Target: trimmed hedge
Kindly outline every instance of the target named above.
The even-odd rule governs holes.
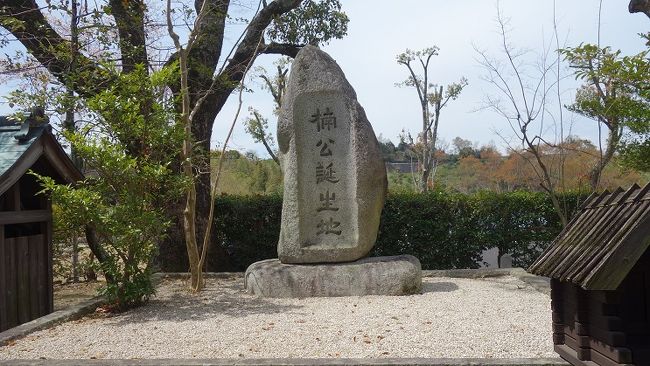
[[[235,270],[244,272],[250,264],[257,261],[277,257],[277,246],[281,223],[282,195],[273,195],[255,195],[245,196],[223,195],[217,198],[215,205],[215,219],[213,232],[216,237],[214,243],[219,243],[226,251]],[[213,270],[210,259],[208,257],[208,270]]]
[[[481,253],[483,248],[480,244],[479,232],[475,229],[472,217],[473,205],[466,195],[438,191],[425,194],[412,193],[392,194],[388,196],[382,215],[378,238],[371,256],[385,256],[401,254],[411,254],[420,259],[423,269],[474,268],[478,266],[477,261],[481,259]]]
[[[542,193],[521,191],[506,193],[483,192],[471,195],[439,191],[424,194],[410,193],[389,194],[382,215],[378,238],[372,256],[411,254],[419,258],[424,269],[475,268],[479,266],[482,250],[497,247],[501,253],[512,253],[515,266],[527,267],[555,237],[562,228],[548,196]],[[215,239],[227,252],[235,269],[243,271],[254,261],[277,257],[276,245],[279,237],[282,197],[278,195],[260,196],[233,196],[223,195],[216,200]],[[585,196],[580,194],[567,194],[562,197],[569,213],[573,213]]]

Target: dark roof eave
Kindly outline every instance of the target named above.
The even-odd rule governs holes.
[[[3,194],[19,180],[34,164],[41,156],[45,157],[56,171],[65,181],[64,183],[74,183],[83,179],[83,174],[76,168],[67,154],[48,129],[45,129],[39,136],[35,137],[31,145],[0,177],[0,194]]]
[[[75,183],[84,179],[84,175],[74,164],[68,155],[50,131],[42,135],[44,149],[43,153],[57,171],[66,181],[65,183]]]

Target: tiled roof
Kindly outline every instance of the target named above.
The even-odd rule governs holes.
[[[30,128],[28,120],[23,124],[16,123],[6,118],[0,117],[0,181],[15,163],[33,144],[43,132],[46,128],[50,128],[49,124],[45,123],[35,127]],[[30,137],[20,139],[17,137]]]
[[[62,180],[61,183],[72,183],[83,179],[83,175],[74,165],[66,153],[53,135],[47,119],[42,112],[34,111],[24,123],[21,124],[0,115],[0,194],[4,192],[20,179],[33,165],[36,161],[44,157],[58,174]]]

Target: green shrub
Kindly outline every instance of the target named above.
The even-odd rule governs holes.
[[[82,159],[88,172],[86,178],[74,186],[57,184],[51,177],[39,177],[44,191],[50,193],[53,203],[59,208],[55,213],[54,220],[65,220],[65,225],[71,233],[90,232],[96,237],[99,267],[108,283],[100,290],[108,299],[110,307],[116,310],[124,310],[147,301],[155,291],[151,280],[152,260],[169,224],[161,203],[179,197],[186,184],[170,166],[178,154],[182,130],[172,123],[171,106],[152,102],[163,99],[165,80],[172,74],[156,73],[150,78],[145,68],[138,66],[135,71],[122,75],[108,88],[87,100],[89,109],[95,114],[93,125],[76,132],[67,132],[65,135],[78,157]]]
[[[268,195],[240,196],[228,195],[221,195],[216,199],[215,206],[214,234],[216,238],[216,242],[222,246],[229,256],[232,264],[238,271],[244,271],[251,263],[261,260],[277,257],[277,246],[280,228],[282,204],[282,195]],[[216,267],[210,256],[208,260],[208,269]]]
[[[505,193],[485,192],[467,194],[434,191],[425,194],[411,193],[391,193],[387,198],[382,215],[377,242],[370,256],[384,256],[404,254],[411,254],[419,258],[424,269],[478,268],[483,250],[496,247],[500,254],[512,253],[514,266],[527,267],[555,237],[561,229],[561,225],[548,197],[544,193],[522,191]],[[278,195],[264,196],[233,196],[223,195],[216,200],[215,234],[218,242],[229,254],[236,269],[242,271],[255,261],[277,257],[277,245],[280,228],[282,197]],[[570,216],[586,196],[577,192],[560,196]]]
[[[473,268],[477,268],[483,248],[479,242],[477,232],[472,225],[472,206],[465,195],[435,191],[424,194],[412,193],[390,194],[387,199],[382,215],[377,243],[371,255],[376,256],[385,256],[403,254],[411,254],[417,256],[424,269]]]

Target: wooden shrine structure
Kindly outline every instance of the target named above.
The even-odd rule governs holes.
[[[627,190],[620,189],[590,196],[567,226],[543,254],[529,269],[530,273],[551,278],[553,337],[556,353],[575,366],[591,366],[650,365],[650,183],[643,188],[636,185]]]
[[[45,315],[53,311],[52,244],[52,210],[48,197],[37,193],[42,190],[36,178],[27,172],[31,170],[39,174],[49,176],[61,183],[71,183],[82,179],[83,175],[77,170],[68,156],[52,134],[50,126],[42,111],[35,110],[23,124],[17,124],[5,117],[0,117],[0,332]]]

